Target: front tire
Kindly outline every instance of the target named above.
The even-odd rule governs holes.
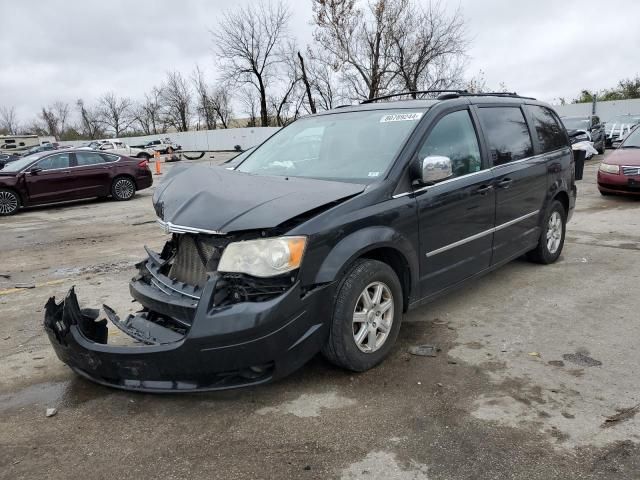
[[[15,214],[19,210],[20,206],[20,199],[17,193],[12,190],[6,189],[0,189],[0,216],[7,216]]]
[[[528,257],[531,261],[542,264],[550,264],[555,262],[559,257],[562,251],[564,243],[566,230],[566,213],[564,205],[559,200],[553,200],[546,213],[543,223],[539,242],[536,248],[528,253]]]
[[[118,201],[126,201],[131,199],[135,196],[136,188],[134,180],[132,178],[125,176],[121,176],[115,178],[113,182],[111,190],[111,194],[114,199]]]
[[[322,350],[323,355],[333,364],[346,369],[359,372],[369,370],[378,364],[388,355],[396,340],[402,319],[403,304],[402,287],[396,274],[390,266],[382,262],[368,259],[359,259],[345,274],[338,288],[328,340]]]

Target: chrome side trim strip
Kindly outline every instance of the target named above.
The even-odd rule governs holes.
[[[166,222],[160,219],[157,219],[157,222],[161,227],[165,233],[193,233],[197,234],[199,233],[213,235],[224,235],[227,233],[213,230],[209,230],[191,227],[176,225],[170,222]]]
[[[527,214],[497,226],[453,243],[446,245],[440,248],[426,253],[427,258],[432,257],[436,255],[473,241],[508,227],[538,214],[539,210]]]

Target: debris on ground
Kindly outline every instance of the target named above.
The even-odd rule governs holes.
[[[628,420],[634,417],[640,410],[640,402],[632,407],[623,409],[617,409],[617,413],[613,415],[606,417],[605,422],[600,426],[603,428],[614,426],[614,424]]]
[[[56,415],[57,413],[57,409],[55,408],[47,408],[46,411],[46,417],[52,417]]]
[[[411,346],[408,350],[410,354],[418,356],[422,356],[435,357],[437,356],[437,352],[441,350],[437,348],[437,347],[433,345],[429,345],[425,344],[426,345]]]
[[[31,289],[36,288],[36,285],[33,283],[19,283],[14,285],[14,287],[20,289]]]
[[[539,358],[541,356],[539,352],[529,352],[528,355],[531,356],[537,357]]]
[[[552,360],[548,362],[549,365],[557,367],[564,367],[564,362],[560,360]]]
[[[597,360],[582,352],[579,352],[574,354],[565,354],[561,357],[565,360],[583,367],[601,366],[602,362]]]
[[[11,275],[9,274],[0,274],[0,277],[6,279],[10,279],[11,277]]]

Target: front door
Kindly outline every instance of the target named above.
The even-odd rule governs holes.
[[[428,156],[445,156],[450,158],[453,166],[453,177],[415,191],[419,214],[421,294],[424,299],[489,267],[491,259],[495,210],[495,201],[492,172],[481,156],[476,126],[467,108],[447,113],[438,120],[417,152],[420,160]]]
[[[41,160],[31,167],[25,178],[27,190],[29,195],[30,203],[43,203],[68,200],[73,191],[73,180],[71,174],[71,154],[67,152],[48,156]],[[38,171],[31,172],[36,167]]]
[[[542,155],[534,155],[533,143],[523,111],[520,106],[478,107],[478,116],[486,140],[495,178],[496,216],[492,264],[509,260],[535,246],[540,232],[539,228],[541,212],[547,192],[547,172],[546,157]]]

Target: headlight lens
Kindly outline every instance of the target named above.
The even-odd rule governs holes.
[[[306,237],[300,236],[292,236],[236,242],[229,244],[224,250],[218,266],[218,271],[230,273],[242,273],[258,277],[270,277],[285,273],[299,268],[302,260],[306,245]]]
[[[619,174],[619,166],[605,163],[601,163],[599,167],[600,171],[612,174]]]

